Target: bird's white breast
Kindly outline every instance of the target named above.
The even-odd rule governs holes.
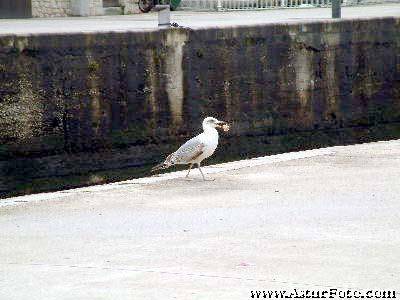
[[[203,153],[200,158],[202,159],[200,161],[212,155],[216,149],[218,145],[218,138],[219,138],[217,130],[213,128],[203,132],[199,137],[202,143],[204,143],[204,149]]]

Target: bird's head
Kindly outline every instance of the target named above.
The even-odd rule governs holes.
[[[206,117],[203,121],[202,126],[203,124],[203,129],[205,130],[208,128],[220,128],[225,130],[223,131],[227,131],[226,128],[230,129],[229,128],[229,126],[227,122],[217,120],[216,118],[210,117]]]

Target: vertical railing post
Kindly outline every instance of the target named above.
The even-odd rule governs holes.
[[[332,0],[332,18],[341,18],[341,0]]]
[[[217,11],[222,11],[222,0],[218,0],[217,3]]]
[[[156,5],[155,8],[156,11],[158,11],[158,27],[161,28],[169,28],[170,26],[170,6],[168,5]]]

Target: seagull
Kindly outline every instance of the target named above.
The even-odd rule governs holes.
[[[165,169],[171,166],[181,164],[189,164],[189,168],[185,178],[189,178],[189,174],[193,165],[196,164],[201,174],[204,181],[207,181],[201,169],[200,165],[202,161],[212,155],[216,149],[218,145],[219,134],[216,128],[221,128],[225,131],[229,131],[229,126],[227,122],[217,120],[216,118],[211,117],[207,117],[202,121],[203,132],[184,143],[179,149],[168,156],[164,162],[152,168],[152,172],[162,169]]]

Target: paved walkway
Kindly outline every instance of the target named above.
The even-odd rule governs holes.
[[[36,19],[12,20],[0,19],[0,34],[15,34],[48,33],[75,32],[134,31],[152,30],[157,28],[157,13],[150,13],[144,14],[121,16],[109,16],[84,18],[80,17],[70,18]],[[172,21],[191,28],[212,27],[219,27],[241,25],[247,25],[283,22],[281,23],[300,22],[331,19],[331,8],[308,8],[306,9],[284,9],[253,11],[227,12],[172,12]],[[342,12],[343,18],[362,18],[395,16],[400,17],[400,4],[377,5],[354,7],[343,7]]]
[[[0,215],[0,299],[16,300],[113,299],[251,299],[250,290],[293,289],[328,290],[332,288],[365,290],[372,289],[398,289],[400,269],[400,140],[331,148],[279,155],[205,168],[209,176],[217,179],[212,182],[201,182],[199,172],[193,171],[193,181],[182,180],[183,172],[95,187],[1,200]]]

